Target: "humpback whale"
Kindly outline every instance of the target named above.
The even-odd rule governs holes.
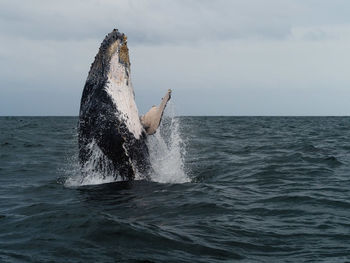
[[[165,107],[171,96],[171,90],[167,91],[159,106],[153,106],[145,115],[140,117],[135,101],[135,96],[131,79],[129,52],[127,45],[127,36],[115,29],[105,37],[92,64],[82,93],[79,116],[78,132],[79,152],[79,159],[83,172],[87,166],[95,172],[112,175],[117,179],[126,180],[133,180],[137,172],[148,179],[151,168],[149,157],[149,152],[146,141],[147,136],[155,133],[160,124]],[[96,148],[99,154],[95,154]]]

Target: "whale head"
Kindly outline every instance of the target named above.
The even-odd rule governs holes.
[[[130,66],[129,51],[127,45],[127,36],[116,29],[107,35],[102,43],[94,62],[91,66],[87,81],[93,82],[98,81],[105,82],[103,86],[99,85],[99,88],[105,89],[112,100],[116,108],[116,113],[121,122],[125,123],[128,129],[136,139],[139,139],[143,132],[143,128],[139,118],[138,110],[135,102],[135,98],[133,86],[131,80]]]
[[[91,66],[84,88],[81,101],[79,124],[79,155],[82,164],[90,162],[93,155],[90,145],[95,143],[104,155],[100,158],[107,161],[110,165],[99,165],[104,166],[112,167],[112,172],[118,172],[123,177],[132,178],[135,174],[136,168],[142,171],[143,164],[147,162],[148,150],[145,141],[146,133],[141,123],[135,100],[134,92],[131,80],[129,52],[127,45],[127,36],[115,29],[105,37]]]

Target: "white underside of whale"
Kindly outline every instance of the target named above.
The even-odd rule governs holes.
[[[134,96],[134,92],[131,81],[129,71],[129,77],[126,73],[126,67],[120,63],[119,60],[118,52],[115,52],[112,56],[110,62],[110,70],[108,74],[108,82],[106,88],[107,93],[111,96],[112,100],[117,108],[120,114],[116,113],[117,117],[123,122],[125,123],[129,131],[133,134],[136,139],[139,139],[142,133],[143,127],[140,121],[139,116],[138,110],[135,101]]]

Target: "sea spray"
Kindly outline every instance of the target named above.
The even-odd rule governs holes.
[[[69,163],[70,168],[66,169],[67,175],[68,175],[64,185],[69,186],[92,185],[114,182],[117,179],[108,171],[110,171],[109,167],[111,163],[104,155],[101,150],[95,142],[96,141],[92,141],[88,146],[91,152],[91,155],[88,160],[83,167],[80,166],[78,157],[74,156]],[[100,169],[96,169],[98,164]]]
[[[182,183],[190,181],[185,172],[184,164],[185,152],[185,144],[180,132],[180,121],[175,115],[175,108],[173,103],[169,103],[164,113],[163,119],[159,128],[155,134],[148,136],[147,143],[149,150],[152,172],[150,176],[151,181],[162,183]],[[77,154],[68,158],[67,165],[62,170],[65,175],[65,185],[69,187],[75,187],[83,185],[94,185],[115,182],[121,180],[116,179],[110,171],[109,166],[113,164],[105,157],[101,150],[94,141],[88,145],[91,152],[90,158],[83,167],[80,167],[79,160]],[[137,172],[135,180],[139,180],[145,177]],[[97,165],[104,166],[96,169]]]
[[[159,128],[155,134],[148,137],[147,143],[150,155],[150,161],[154,172],[151,176],[151,180],[160,183],[180,183],[189,182],[189,179],[185,172],[184,161],[186,151],[185,150],[185,144],[180,132],[180,122],[179,118],[175,117],[175,109],[173,103],[168,103],[167,107],[164,113],[163,119]]]

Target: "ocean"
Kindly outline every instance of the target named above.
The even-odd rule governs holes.
[[[78,117],[0,117],[0,262],[254,262],[350,262],[350,117],[176,117],[172,114],[167,114],[159,131],[149,138],[151,161],[154,172],[150,181],[138,180],[129,183],[117,182],[111,177],[92,173],[85,177],[80,174],[78,162],[77,127]]]

